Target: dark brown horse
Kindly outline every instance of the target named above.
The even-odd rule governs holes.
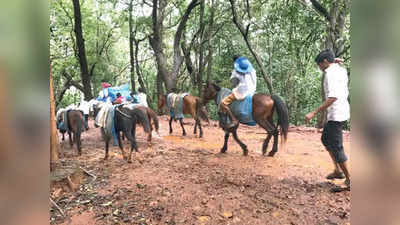
[[[208,122],[209,124],[208,114],[206,110],[202,107],[200,98],[193,96],[189,94],[184,97],[182,103],[182,111],[184,115],[187,114],[192,116],[195,121],[194,132],[192,133],[196,134],[197,132],[197,126],[198,126],[200,134],[199,135],[200,139],[203,135],[203,133],[200,120],[201,119]],[[162,109],[167,108],[167,95],[159,95],[158,98],[158,109],[160,113]],[[181,127],[182,127],[183,134],[181,135],[185,136],[186,134],[185,127],[184,129],[183,122],[183,118],[179,119]],[[173,117],[170,117],[169,124],[169,131],[170,135],[173,132],[172,127],[172,123]]]
[[[267,136],[265,140],[262,147],[262,154],[265,155],[270,140],[273,135],[274,137],[273,149],[269,152],[268,156],[273,156],[278,150],[278,126],[280,127],[282,143],[286,142],[289,124],[289,120],[287,107],[283,101],[278,96],[274,95],[270,96],[265,94],[254,94],[252,100],[252,115],[255,122],[267,131]],[[221,89],[218,85],[208,82],[204,89],[203,99],[205,104],[209,101],[213,100],[217,101],[217,96]],[[248,155],[248,151],[246,145],[240,141],[237,135],[237,128],[240,126],[237,126],[229,130],[225,130],[224,144],[221,150],[221,153],[225,153],[227,150],[227,144],[229,137],[230,133],[232,133],[235,140],[241,147],[244,155]],[[278,121],[276,125],[274,124],[273,119],[273,115],[276,111],[278,115]]]
[[[82,111],[76,110],[71,110],[67,112],[67,114],[68,126],[69,130],[67,130],[69,138],[70,145],[72,148],[73,144],[73,141],[75,142],[77,147],[78,153],[80,155],[82,154],[81,149],[81,134],[84,130],[84,120]],[[73,140],[72,140],[71,136],[71,132],[73,135]]]
[[[147,133],[148,138],[147,139],[149,145],[151,145],[152,137],[153,126],[151,125],[154,125],[155,130],[158,134],[159,130],[159,122],[156,114],[151,108],[144,106],[136,106],[135,109],[141,110],[143,114],[147,115],[149,123],[150,123],[150,131],[148,132]],[[138,121],[138,123],[142,125],[144,127],[144,125],[140,123],[143,121]],[[145,131],[146,133],[146,131],[144,128]]]
[[[142,110],[136,108],[132,110],[124,107],[121,105],[115,108],[114,117],[114,126],[115,132],[120,150],[124,159],[128,161],[128,163],[132,163],[131,156],[134,148],[137,153],[138,151],[138,147],[136,141],[136,124],[141,123],[146,133],[151,133],[150,123],[147,114]],[[104,159],[107,160],[109,156],[109,143],[113,138],[112,132],[108,126],[107,129],[102,127],[101,130],[102,136],[105,142],[105,155]],[[129,140],[131,144],[131,148],[130,152],[128,156],[126,156],[122,143],[121,137],[120,133],[122,132],[125,137]],[[97,117],[98,110],[94,110]],[[108,121],[107,124],[112,121]]]

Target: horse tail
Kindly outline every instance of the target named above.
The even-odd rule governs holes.
[[[206,122],[209,122],[209,117],[208,119],[207,113],[203,107],[202,107],[203,105],[200,99],[196,98],[196,111],[199,118]]]
[[[278,96],[276,95],[272,95],[271,98],[273,99],[274,103],[274,107],[275,107],[278,114],[278,125],[280,125],[281,133],[281,134],[283,137],[283,141],[286,142],[287,138],[288,131],[289,125],[289,120],[288,109],[286,105],[282,99]]]
[[[75,121],[76,126],[76,130],[74,132],[74,137],[78,150],[79,151],[80,151],[81,145],[80,141],[81,139],[81,134],[84,128],[84,124],[83,115],[80,111],[77,111],[77,113],[72,113],[70,119],[74,121]],[[74,129],[72,128],[70,127],[70,129]]]
[[[150,133],[151,131],[149,119],[147,113],[143,110],[139,108],[136,108],[132,110],[132,114],[136,117],[138,123],[142,124],[143,128],[146,133]]]
[[[152,109],[148,108],[147,107],[147,111],[149,118],[149,123],[150,121],[150,117],[153,120],[156,132],[158,133],[159,127],[159,123],[158,118],[156,114]]]

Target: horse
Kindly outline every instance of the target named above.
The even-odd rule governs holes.
[[[67,132],[69,137],[70,146],[72,147],[73,145],[73,141],[75,142],[77,147],[78,155],[82,155],[81,148],[81,134],[84,129],[84,125],[83,112],[79,110],[71,110],[67,111],[67,118],[68,130],[61,130],[59,131],[63,134],[62,140],[64,140],[64,133]],[[73,134],[73,138],[72,140],[71,133]]]
[[[149,145],[151,145],[152,137],[153,125],[154,123],[154,127],[157,134],[159,133],[159,122],[156,114],[151,108],[144,106],[140,105],[133,107],[142,111],[143,113],[147,115],[149,123],[150,123],[150,131],[148,132],[144,131],[146,132],[148,137],[147,140]],[[93,116],[95,119],[97,115],[100,110],[102,102],[98,102],[92,105],[93,112]],[[122,140],[124,140],[124,136],[125,137],[122,133]],[[141,124],[141,121],[137,121],[143,126],[145,125]]]
[[[265,155],[272,135],[274,138],[273,147],[267,156],[273,157],[278,150],[278,137],[279,133],[278,126],[280,127],[281,140],[282,144],[286,143],[289,124],[288,108],[281,98],[275,95],[270,96],[265,94],[260,94],[258,93],[253,95],[252,102],[252,116],[256,123],[267,131],[267,136],[264,141],[262,147],[262,154]],[[244,157],[248,155],[248,150],[246,145],[239,140],[237,133],[238,125],[230,129],[226,130],[225,129],[224,144],[220,151],[222,153],[226,153],[227,149],[227,143],[231,132],[233,137],[242,149]],[[203,101],[205,105],[211,100],[215,100],[217,105],[217,98],[218,94],[221,90],[221,87],[211,82],[207,82],[204,89],[203,96]],[[273,121],[273,115],[276,111],[278,115],[278,121],[276,126]]]
[[[200,120],[201,119],[209,123],[208,114],[206,110],[202,107],[201,99],[198,97],[193,96],[189,94],[183,98],[182,105],[182,111],[184,115],[187,114],[191,115],[194,119],[195,120],[195,124],[193,133],[197,135],[197,126],[198,126],[200,134],[199,133],[199,138],[203,137],[203,133],[201,125]],[[158,98],[158,111],[161,112],[163,108],[167,108],[167,95],[159,95]],[[169,124],[169,131],[170,135],[173,132],[172,127],[172,120],[175,119],[171,116],[170,115]],[[183,131],[182,135],[186,137],[186,132],[184,127],[183,124],[183,118],[180,118],[179,121]]]
[[[150,123],[147,114],[145,114],[143,110],[134,108],[133,110],[123,107],[123,105],[120,105],[115,108],[114,117],[114,127],[119,147],[122,153],[123,159],[128,161],[128,163],[132,163],[131,156],[134,148],[137,153],[139,151],[137,145],[135,135],[136,137],[136,124],[141,123],[146,133],[151,133],[150,128]],[[112,138],[112,134],[111,130],[106,128],[102,127],[101,132],[103,138],[105,142],[105,155],[104,160],[107,160],[109,156],[109,143]],[[122,143],[120,132],[122,132],[125,136],[131,143],[131,148],[130,152],[128,156],[126,156]],[[95,113],[97,116],[98,111],[95,109]]]

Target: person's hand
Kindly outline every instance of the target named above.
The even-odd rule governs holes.
[[[314,111],[309,113],[305,116],[305,122],[309,122],[314,116],[315,118],[316,113]]]
[[[339,58],[335,58],[335,63],[342,64],[343,64],[343,59]]]

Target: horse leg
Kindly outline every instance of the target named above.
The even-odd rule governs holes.
[[[268,156],[273,157],[278,150],[278,141],[279,133],[277,129],[276,129],[274,133],[273,132],[274,140],[273,147],[269,154],[268,155]]]
[[[77,145],[78,153],[79,157],[80,156],[82,155],[81,146],[81,136],[80,131],[76,131],[78,132],[74,133],[74,138]]]
[[[232,132],[234,138],[237,143],[239,144],[243,151],[243,155],[245,156],[249,155],[248,154],[247,146],[244,143],[240,141],[237,135],[237,130],[236,130]]]
[[[201,119],[197,118],[199,129],[200,133],[199,138],[202,138],[203,134],[203,133],[200,120]]]
[[[268,134],[265,140],[264,141],[262,148],[262,154],[265,155],[266,153],[266,151],[268,147],[270,140],[272,136],[272,134],[268,133]]]
[[[105,155],[104,160],[107,160],[109,157],[109,143],[110,139],[109,138],[105,138]]]
[[[130,152],[128,156],[128,163],[132,163],[131,154],[132,156],[133,149],[135,149],[137,153],[138,151],[137,144],[135,138],[135,127],[134,125],[132,132],[133,133],[129,132],[126,131],[125,134],[128,140],[129,140],[131,144],[131,148]]]
[[[198,122],[196,118],[195,117],[195,122],[193,134],[197,134],[197,126]]]
[[[104,160],[107,160],[109,157],[109,144],[110,138],[107,136],[106,136],[104,128],[101,128],[101,135],[103,139],[105,142],[105,155]]]
[[[183,119],[181,117],[179,120],[180,122],[181,128],[182,126],[183,134],[181,135],[186,136],[186,131],[185,131],[183,123]]]
[[[265,140],[262,147],[262,154],[265,155],[266,153],[267,148],[269,144],[270,140],[273,134],[274,135],[276,131],[277,133],[277,128],[274,126],[273,121],[271,117],[268,117],[267,120],[263,119],[259,120],[256,120],[259,125],[267,131],[268,135]],[[268,155],[271,156],[271,153]],[[274,137],[275,139],[275,136]]]
[[[62,141],[66,140],[65,139],[65,132],[63,132],[62,135]]]
[[[69,130],[68,133],[70,145],[72,148],[73,145],[71,133]]]
[[[224,144],[221,150],[220,149],[220,153],[226,153],[227,149],[227,145],[230,134],[229,132],[225,132],[224,140]]]
[[[127,158],[124,151],[121,138],[120,132],[118,132],[120,131],[116,132],[118,143],[120,149],[124,160],[128,159]]]
[[[172,122],[173,118],[171,117],[170,116],[169,125],[169,134],[171,134],[173,132],[172,127]]]

